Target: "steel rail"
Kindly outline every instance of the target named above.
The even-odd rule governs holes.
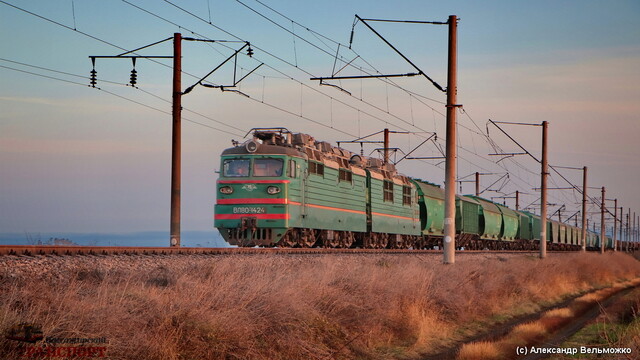
[[[441,254],[442,250],[383,249],[363,249],[359,248],[351,249],[316,248],[235,248],[169,247],[135,247],[113,246],[102,247],[92,246],[67,246],[45,245],[0,245],[0,256],[12,255],[17,256],[58,255],[136,255],[167,255],[180,254],[225,255],[244,255],[285,254],[293,255],[304,254],[422,254]],[[464,250],[459,253],[478,254],[518,254],[535,253],[535,250]]]

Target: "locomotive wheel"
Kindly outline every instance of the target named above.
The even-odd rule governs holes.
[[[328,239],[327,246],[332,248],[336,248],[340,246],[342,234],[339,233],[341,232],[336,232],[334,235],[333,239],[329,240]]]
[[[329,231],[323,230],[320,235],[321,241],[323,246],[327,248],[336,248],[340,246],[342,234],[338,231],[334,231],[332,239],[329,239],[328,232]]]
[[[387,234],[380,234],[379,238],[378,236],[377,248],[380,249],[384,249],[388,246],[389,242],[389,235]]]
[[[295,243],[292,238],[293,231],[290,230],[285,233],[285,234],[281,239],[276,245],[278,245],[284,247],[292,247],[296,244]]]
[[[341,236],[339,246],[341,248],[350,248],[353,244],[355,240],[355,235],[351,232],[345,232],[341,234]]]
[[[316,237],[313,230],[309,229],[300,229],[299,231],[299,235],[297,241],[297,242],[300,247],[307,248],[312,247],[316,242]]]
[[[370,234],[366,234],[363,236],[362,247],[368,249],[372,249],[376,248],[377,241],[378,235],[377,233],[368,233]]]
[[[402,248],[403,242],[403,241],[402,237],[395,234],[391,234],[393,235],[389,235],[388,246],[388,248],[393,249],[398,249]]]

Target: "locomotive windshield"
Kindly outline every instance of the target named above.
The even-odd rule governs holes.
[[[223,176],[230,177],[245,177],[249,176],[250,160],[248,159],[228,159],[224,160],[223,167]]]
[[[260,176],[271,177],[276,177],[282,175],[283,165],[283,160],[274,158],[258,158],[254,159],[253,176],[260,177]]]

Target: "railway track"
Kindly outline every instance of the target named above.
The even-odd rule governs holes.
[[[441,254],[443,250],[380,249],[338,249],[316,248],[233,248],[167,247],[125,247],[67,246],[38,245],[0,245],[0,256],[14,255],[19,256],[54,255],[66,256],[83,255],[162,255],[185,254],[220,255],[294,254]],[[524,251],[502,250],[481,251],[477,250],[458,251],[458,254],[535,254],[539,252],[528,250]]]

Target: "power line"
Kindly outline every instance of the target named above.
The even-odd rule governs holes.
[[[230,32],[219,27],[213,24],[208,23],[205,19],[175,4],[168,0],[163,0],[167,3],[195,18],[238,40],[242,41],[246,41]],[[252,43],[255,48],[268,55],[286,64],[299,70],[312,77],[315,75],[292,63],[272,53],[267,50]],[[386,111],[380,107],[351,95],[349,96],[377,110],[385,113],[397,119],[422,131],[426,132],[426,130],[416,126],[394,114]],[[153,15],[177,26],[177,24],[157,15]],[[278,70],[275,70],[293,80],[298,82],[300,82]],[[318,92],[328,97],[332,98],[332,97],[316,90]],[[268,66],[265,61],[265,65],[266,65],[274,70],[275,68]],[[125,0],[121,0],[128,4],[130,3]],[[397,127],[403,130],[408,130],[401,127]],[[147,10],[142,10],[148,13],[151,13]],[[386,123],[390,123],[388,121],[382,120]],[[367,114],[375,118],[377,118],[369,114]],[[310,88],[308,85],[304,84],[306,86]],[[285,27],[284,29],[289,32]],[[327,53],[324,49],[323,52]],[[141,7],[135,6],[137,8]],[[186,28],[181,26],[181,28]]]
[[[289,21],[299,26],[309,32],[317,38],[319,36],[333,43],[339,47],[341,46],[348,49],[356,55],[356,57],[363,61],[377,73],[382,74],[376,67],[371,64],[358,53],[347,45],[326,36],[318,32],[311,29],[269,6],[259,0],[254,0],[258,3]],[[390,80],[382,78],[377,79],[415,96],[421,97],[440,104],[445,105],[445,102],[433,99],[428,97],[411,91],[402,87],[396,83]],[[273,20],[239,0],[236,1],[257,14],[271,22],[275,25],[286,31],[291,33],[292,32],[278,24]],[[325,50],[319,49],[329,55],[337,58],[337,55],[334,55]],[[328,45],[319,39],[326,47],[333,51]],[[339,57],[344,61],[344,56]],[[313,47],[320,48],[313,44],[312,44]],[[365,72],[369,75],[372,73]]]
[[[37,69],[56,73],[74,77],[86,79],[85,76],[48,68],[17,61],[11,60],[4,58],[0,58],[0,60],[20,65]],[[211,117],[189,109],[182,109],[184,110],[200,116],[209,120],[216,123],[229,127],[242,133],[244,132],[244,130],[234,126],[215,119]],[[171,103],[171,101],[161,97],[148,91],[136,86],[133,87],[133,88],[164,102]],[[101,79],[97,79],[101,82],[117,85],[131,87],[126,84],[118,82]],[[86,85],[75,82],[70,82],[75,84]],[[60,80],[64,79],[55,78],[53,79]]]
[[[46,17],[9,3],[3,0],[0,0],[0,3],[7,5],[13,8],[46,21],[64,28],[73,31],[97,41],[127,52],[131,52],[127,49],[113,43],[97,37],[88,33],[79,30]],[[162,63],[153,59],[147,59],[150,61],[166,68],[171,68],[171,66]],[[183,71],[184,74],[197,79],[198,78],[196,75]],[[129,4],[133,6],[138,7],[130,3]],[[175,26],[180,26],[174,23],[173,23]]]
[[[56,77],[15,68],[2,65],[0,65],[0,68],[3,68],[14,71],[28,74],[40,77],[85,87],[89,87],[88,85],[74,81],[69,80]],[[158,108],[132,99],[98,87],[95,88],[95,89],[119,98],[161,113],[170,115],[172,113]],[[243,136],[242,134],[234,133],[208,125],[183,117],[183,119],[192,123],[199,125],[234,136]],[[54,70],[43,68],[43,70],[52,71],[73,76],[79,76],[81,75],[72,74]],[[109,82],[111,83],[121,85],[125,85],[115,82]],[[31,65],[25,64],[26,67]]]
[[[368,115],[385,123],[389,123],[389,121],[380,118],[367,112],[357,108],[344,102],[324,93],[301,82],[270,65],[265,62],[265,66],[277,72],[291,80],[300,84],[314,91],[353,109],[358,110]],[[191,12],[167,0],[164,1],[169,4],[194,17],[199,20],[204,22],[232,37],[240,41],[246,41],[239,37],[213,24],[209,24],[206,20]],[[162,20],[191,32],[196,35],[207,38],[205,36],[192,31],[183,26],[178,25],[178,24],[131,3],[126,0],[121,1]],[[252,46],[266,54],[309,75],[314,76],[311,73],[264,49],[252,43]],[[379,107],[373,104],[351,96],[355,99],[391,116],[420,130],[425,132],[427,131],[413,125],[409,122],[401,118],[394,114],[385,111]],[[408,130],[406,129],[396,125],[399,128],[403,130]],[[222,46],[229,47],[224,44],[219,44]]]

